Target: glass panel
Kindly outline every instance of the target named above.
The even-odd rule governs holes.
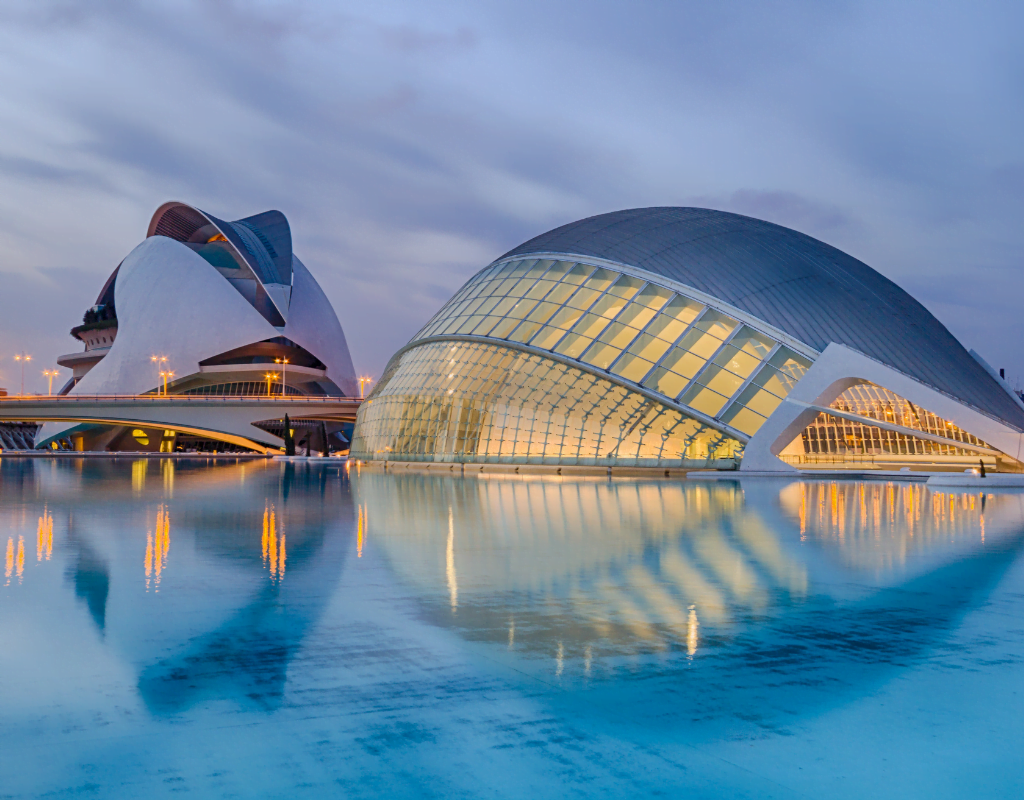
[[[505,318],[498,323],[489,335],[495,338],[505,338],[519,322],[519,320],[512,318]]]
[[[599,342],[596,342],[587,352],[582,360],[601,369],[607,369],[612,363],[621,354],[621,349],[612,345]]]
[[[540,302],[526,318],[532,322],[546,323],[554,313],[558,310],[559,306],[553,303],[547,302]]]
[[[781,402],[780,398],[752,383],[739,395],[734,406],[739,405],[747,406],[764,417],[770,416]]]
[[[669,342],[655,338],[647,333],[640,335],[636,341],[629,348],[629,353],[633,354],[654,362],[658,361],[671,346]]]
[[[698,329],[694,328],[687,332],[677,345],[677,348],[691,352],[706,360],[712,356],[721,347],[722,343],[719,339]]]
[[[643,385],[668,397],[674,399],[686,386],[689,382],[689,379],[667,370],[663,368],[658,368],[648,379],[644,381]]]
[[[673,292],[653,284],[648,284],[633,300],[634,302],[645,306],[657,311],[661,309],[673,296]]]
[[[623,308],[627,302],[621,298],[610,295],[604,295],[596,302],[590,310],[591,314],[598,314],[610,319],[616,316]]]
[[[765,417],[755,413],[749,409],[735,404],[727,413],[723,421],[727,424],[748,435],[752,435],[757,432],[761,426],[765,421]]]
[[[590,313],[583,316],[573,329],[574,333],[585,335],[592,338],[599,334],[610,322],[607,318]]]
[[[639,382],[654,367],[654,362],[628,353],[615,364],[612,370],[613,373],[633,382]]]
[[[731,397],[740,388],[744,379],[716,365],[712,365],[698,377],[698,381],[709,388],[727,397]]]
[[[383,378],[360,409],[351,451],[354,458],[429,461],[472,461],[506,463],[554,463],[656,466],[734,466],[743,449],[741,443],[688,417],[585,372],[529,354],[511,352],[495,346],[476,343],[449,349],[446,343],[435,343],[407,352]],[[486,365],[475,378],[476,365]]]
[[[510,272],[510,277],[520,277],[526,274],[529,269],[536,263],[536,259],[529,259],[518,262],[515,262],[511,271]]]
[[[536,347],[547,350],[552,348],[565,333],[563,329],[554,327],[547,325],[541,329],[532,341],[531,344]]]
[[[554,280],[561,280],[569,271],[574,266],[574,262],[560,261],[555,261],[552,265],[549,271],[545,277]]]
[[[599,292],[603,292],[620,274],[601,268],[597,268],[585,284],[585,288],[593,289]]]
[[[682,398],[681,402],[700,412],[713,417],[721,410],[728,398],[698,384],[692,387]]]
[[[695,324],[695,328],[705,331],[724,341],[737,325],[737,321],[719,312],[708,309]]]
[[[615,283],[608,289],[608,293],[617,296],[626,300],[633,298],[645,283],[645,281],[626,275],[621,275]]]
[[[573,308],[585,310],[591,306],[600,293],[596,290],[585,287],[581,287],[568,301],[567,305]]]
[[[810,362],[783,346],[758,373],[753,380],[755,384],[763,387],[780,397],[786,397],[796,383],[803,375],[810,366]]]
[[[636,301],[634,301],[624,308],[615,321],[623,323],[635,328],[642,329],[657,313],[655,309],[646,306]]]
[[[777,342],[744,325],[730,341],[732,346],[752,356],[760,361],[766,358]]]
[[[507,338],[511,341],[526,342],[541,328],[541,323],[525,321],[513,332],[513,334]]]
[[[570,284],[563,282],[556,285],[546,297],[547,301],[559,304],[563,303],[575,289],[576,287]]]
[[[578,263],[569,271],[565,278],[565,282],[578,285],[582,284],[595,268],[593,266]]]
[[[627,346],[638,336],[639,332],[636,328],[626,326],[619,322],[612,322],[599,338],[601,342],[612,344],[621,350]]]
[[[543,298],[554,286],[554,282],[542,279],[537,281],[529,290],[525,295],[525,299],[533,299],[535,300]]]
[[[685,377],[691,378],[696,375],[706,362],[706,359],[694,353],[688,352],[676,346],[668,355],[663,362],[662,366]]]
[[[715,364],[745,378],[749,376],[760,364],[760,359],[744,351],[738,350],[731,342],[722,348],[714,360]]]
[[[554,261],[549,259],[539,259],[530,268],[526,274],[527,277],[538,278],[546,273]]]
[[[566,336],[558,345],[555,349],[555,352],[568,357],[577,358],[591,343],[593,339],[574,333]]]

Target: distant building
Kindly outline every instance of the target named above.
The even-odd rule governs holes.
[[[174,394],[252,395],[285,392],[292,395],[358,396],[359,388],[342,327],[330,303],[311,273],[293,252],[290,226],[282,213],[273,210],[230,223],[182,203],[166,203],[155,212],[146,237],[114,271],[71,335],[84,344],[84,351],[59,357],[58,363],[74,372],[62,394],[139,394],[163,391]],[[182,444],[175,432],[138,430],[111,426],[45,424],[35,439],[40,448],[78,436],[87,449],[176,449]],[[333,447],[347,446],[335,429]]]
[[[632,467],[785,470],[788,466],[971,466],[983,458],[992,467],[1020,470],[1024,403],[977,354],[969,353],[922,305],[889,280],[851,256],[796,231],[748,217],[698,208],[647,208],[605,214],[562,226],[514,249],[477,273],[393,358],[360,412],[351,455],[364,460]]]

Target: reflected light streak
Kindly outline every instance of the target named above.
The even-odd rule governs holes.
[[[564,670],[564,646],[561,640],[558,644],[556,659],[556,677],[560,677]]]
[[[13,571],[14,559],[14,545],[13,538],[9,537],[6,550],[5,577],[5,586],[9,585],[11,576]]]
[[[446,573],[451,605],[453,612],[457,610],[458,594],[457,579],[454,560],[454,534],[453,511],[451,506],[449,506],[448,525],[448,536],[446,552]]]
[[[52,555],[53,543],[53,519],[44,505],[44,514],[39,518],[37,528],[37,561],[42,561],[45,555],[45,560],[50,560]]]
[[[272,581],[279,581],[283,579],[285,573],[287,556],[286,547],[286,537],[283,528],[278,535],[276,512],[273,505],[268,502],[265,508],[263,520],[262,545],[262,555],[263,565],[269,569],[270,576]]]
[[[687,653],[691,659],[696,653],[698,645],[698,635],[699,623],[696,611],[695,606],[691,605],[689,609],[687,631]]]
[[[360,558],[362,557],[364,531],[364,515],[363,508],[360,504],[358,508],[357,535],[357,557]]]
[[[20,585],[22,581],[24,570],[24,562],[25,558],[24,549],[24,537],[19,535],[18,542],[18,546],[16,560],[16,574]]]
[[[144,563],[147,591],[153,586],[155,592],[159,592],[159,588],[162,572],[166,568],[170,542],[170,522],[169,511],[162,503],[157,510],[156,528],[155,535],[147,531],[147,546]]]

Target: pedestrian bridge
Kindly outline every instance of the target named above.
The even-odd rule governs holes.
[[[255,426],[256,422],[281,419],[286,414],[293,420],[321,420],[327,422],[354,422],[361,399],[335,397],[160,395],[85,395],[0,397],[0,421],[91,423],[158,428],[199,436],[251,448],[264,453],[284,447],[281,439]]]

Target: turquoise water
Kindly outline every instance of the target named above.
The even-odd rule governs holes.
[[[715,797],[1007,797],[1024,795],[1024,494],[933,492],[919,484],[764,480],[700,482],[566,478],[396,476],[332,464],[2,459],[0,463],[0,546],[6,553],[0,592],[0,797],[148,797],[185,793],[201,797]]]

